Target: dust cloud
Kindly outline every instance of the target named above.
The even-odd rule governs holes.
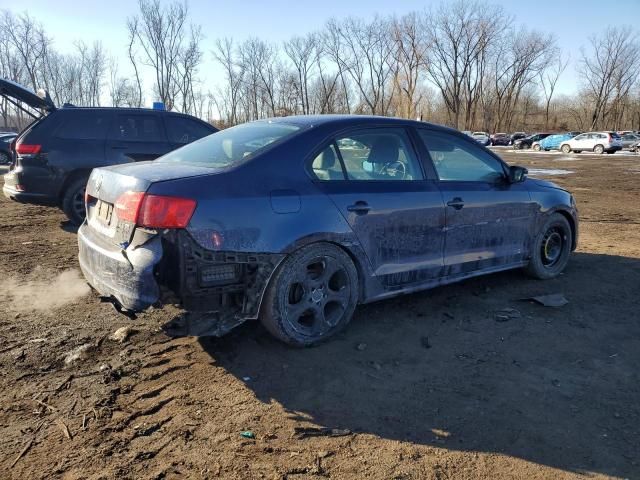
[[[39,310],[43,311],[55,309],[72,302],[89,293],[90,289],[83,277],[77,269],[66,270],[60,273],[44,271],[43,269],[36,269],[28,275],[20,278],[14,276],[0,279],[0,303],[5,304],[7,309],[18,312]]]

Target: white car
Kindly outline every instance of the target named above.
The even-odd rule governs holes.
[[[484,132],[473,132],[472,137],[475,141],[482,145],[487,146],[490,144],[490,137],[488,133]]]
[[[589,132],[578,135],[570,140],[562,142],[559,149],[564,153],[587,151],[591,151],[598,154],[606,153],[611,154],[622,149],[622,142],[620,136],[613,132]]]

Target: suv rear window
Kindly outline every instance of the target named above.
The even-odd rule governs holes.
[[[104,139],[107,133],[111,117],[107,112],[93,112],[75,111],[65,113],[62,123],[58,128],[56,132],[56,137],[66,139],[74,139],[87,140]]]

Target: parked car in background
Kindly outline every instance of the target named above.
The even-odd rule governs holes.
[[[259,320],[274,337],[294,346],[311,346],[336,334],[348,324],[357,305],[454,282],[478,275],[522,267],[536,279],[556,278],[564,269],[576,244],[578,225],[576,205],[570,193],[549,182],[527,178],[527,169],[506,164],[497,155],[455,130],[422,122],[382,117],[326,115],[276,118],[248,123],[220,131],[151,162],[94,169],[87,185],[87,218],[78,232],[79,264],[86,279],[102,296],[113,299],[121,310],[137,311],[168,299],[178,299],[186,310],[199,312],[199,328],[217,337],[248,320]]]
[[[3,193],[8,198],[22,202],[60,206],[72,223],[79,225],[85,217],[84,200],[85,186],[92,169],[96,167],[155,159],[173,150],[217,131],[213,126],[192,116],[159,110],[128,108],[100,108],[70,107],[56,108],[50,99],[44,99],[14,83],[0,80],[0,92],[45,112],[16,137],[15,158],[9,172],[4,177]]]
[[[496,133],[490,136],[490,144],[494,146],[506,146],[510,144],[511,140],[510,136],[509,136],[505,133]]]
[[[510,136],[511,142],[511,146],[517,140],[527,137],[527,134],[524,132],[515,132]]]
[[[473,132],[472,137],[475,141],[482,145],[486,146],[490,145],[490,137],[488,133],[484,132]]]
[[[617,151],[622,149],[622,142],[619,135],[614,132],[587,132],[579,135],[567,141],[561,143],[560,148],[563,153],[568,153],[572,152],[579,153],[583,151],[593,151],[594,153],[601,154],[605,152],[609,154],[613,154]]]
[[[622,144],[622,148],[634,151],[634,147],[640,140],[640,135],[633,133],[625,133],[620,135],[621,140]]]
[[[545,151],[555,150],[559,150],[561,143],[572,138],[577,135],[573,132],[567,132],[569,133],[556,134],[550,135],[537,142],[534,142],[532,145],[533,150],[536,151],[544,150]]]
[[[470,131],[464,131],[460,132],[470,137],[472,136],[472,132]]]
[[[13,142],[17,136],[17,133],[9,132],[2,132],[0,135],[0,165],[7,165],[11,163],[12,155],[12,149],[11,147]]]
[[[552,134],[550,133],[537,133],[514,141],[513,144],[514,149],[530,149],[534,142],[538,142]]]

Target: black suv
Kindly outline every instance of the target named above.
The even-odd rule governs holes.
[[[14,157],[10,170],[4,177],[3,193],[8,198],[22,202],[60,206],[71,222],[81,224],[85,216],[84,197],[85,186],[92,168],[154,159],[179,147],[217,131],[213,126],[192,116],[159,110],[132,108],[95,108],[66,106],[57,110],[48,96],[43,98],[12,82],[0,79],[0,95],[17,100],[43,112],[42,116],[36,118],[16,139],[13,153]]]

